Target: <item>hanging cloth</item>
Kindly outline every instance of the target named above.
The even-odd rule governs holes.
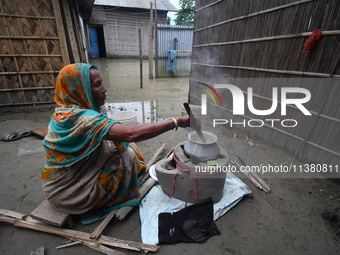
[[[322,35],[322,31],[323,30],[319,29],[313,32],[307,40],[303,48],[302,53],[306,54],[306,56],[310,54],[316,45],[319,40],[321,39]]]
[[[168,54],[167,70],[170,71],[174,72],[174,62],[176,55],[177,51],[176,53],[176,50],[170,50]]]

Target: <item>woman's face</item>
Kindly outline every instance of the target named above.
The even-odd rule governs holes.
[[[95,105],[99,110],[100,106],[104,105],[106,98],[106,90],[102,83],[103,80],[98,70],[91,68],[90,71],[90,78],[91,86],[92,98]]]

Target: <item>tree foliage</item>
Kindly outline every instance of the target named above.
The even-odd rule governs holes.
[[[179,0],[180,8],[180,9],[176,15],[175,24],[178,25],[190,26],[194,26],[194,19],[195,1],[193,0]]]

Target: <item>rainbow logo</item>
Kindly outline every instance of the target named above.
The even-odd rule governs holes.
[[[196,88],[200,89],[209,95],[213,101],[216,106],[217,104],[217,102],[215,97],[214,96],[208,89],[210,89],[216,96],[219,101],[219,102],[222,107],[222,101],[220,96],[217,92],[212,86],[199,82],[198,83],[206,87],[209,88],[207,89],[198,87]]]

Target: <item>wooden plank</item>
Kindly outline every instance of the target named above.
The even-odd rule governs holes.
[[[73,225],[73,223],[71,215],[67,213],[56,210],[52,204],[46,199],[36,208],[36,209],[32,211],[31,216],[32,218],[45,223],[55,226],[61,227],[66,224],[68,224],[71,228]]]
[[[36,129],[30,130],[31,134],[31,135],[35,135],[43,139],[44,139],[44,138],[48,132],[48,129],[46,128],[38,128]]]

